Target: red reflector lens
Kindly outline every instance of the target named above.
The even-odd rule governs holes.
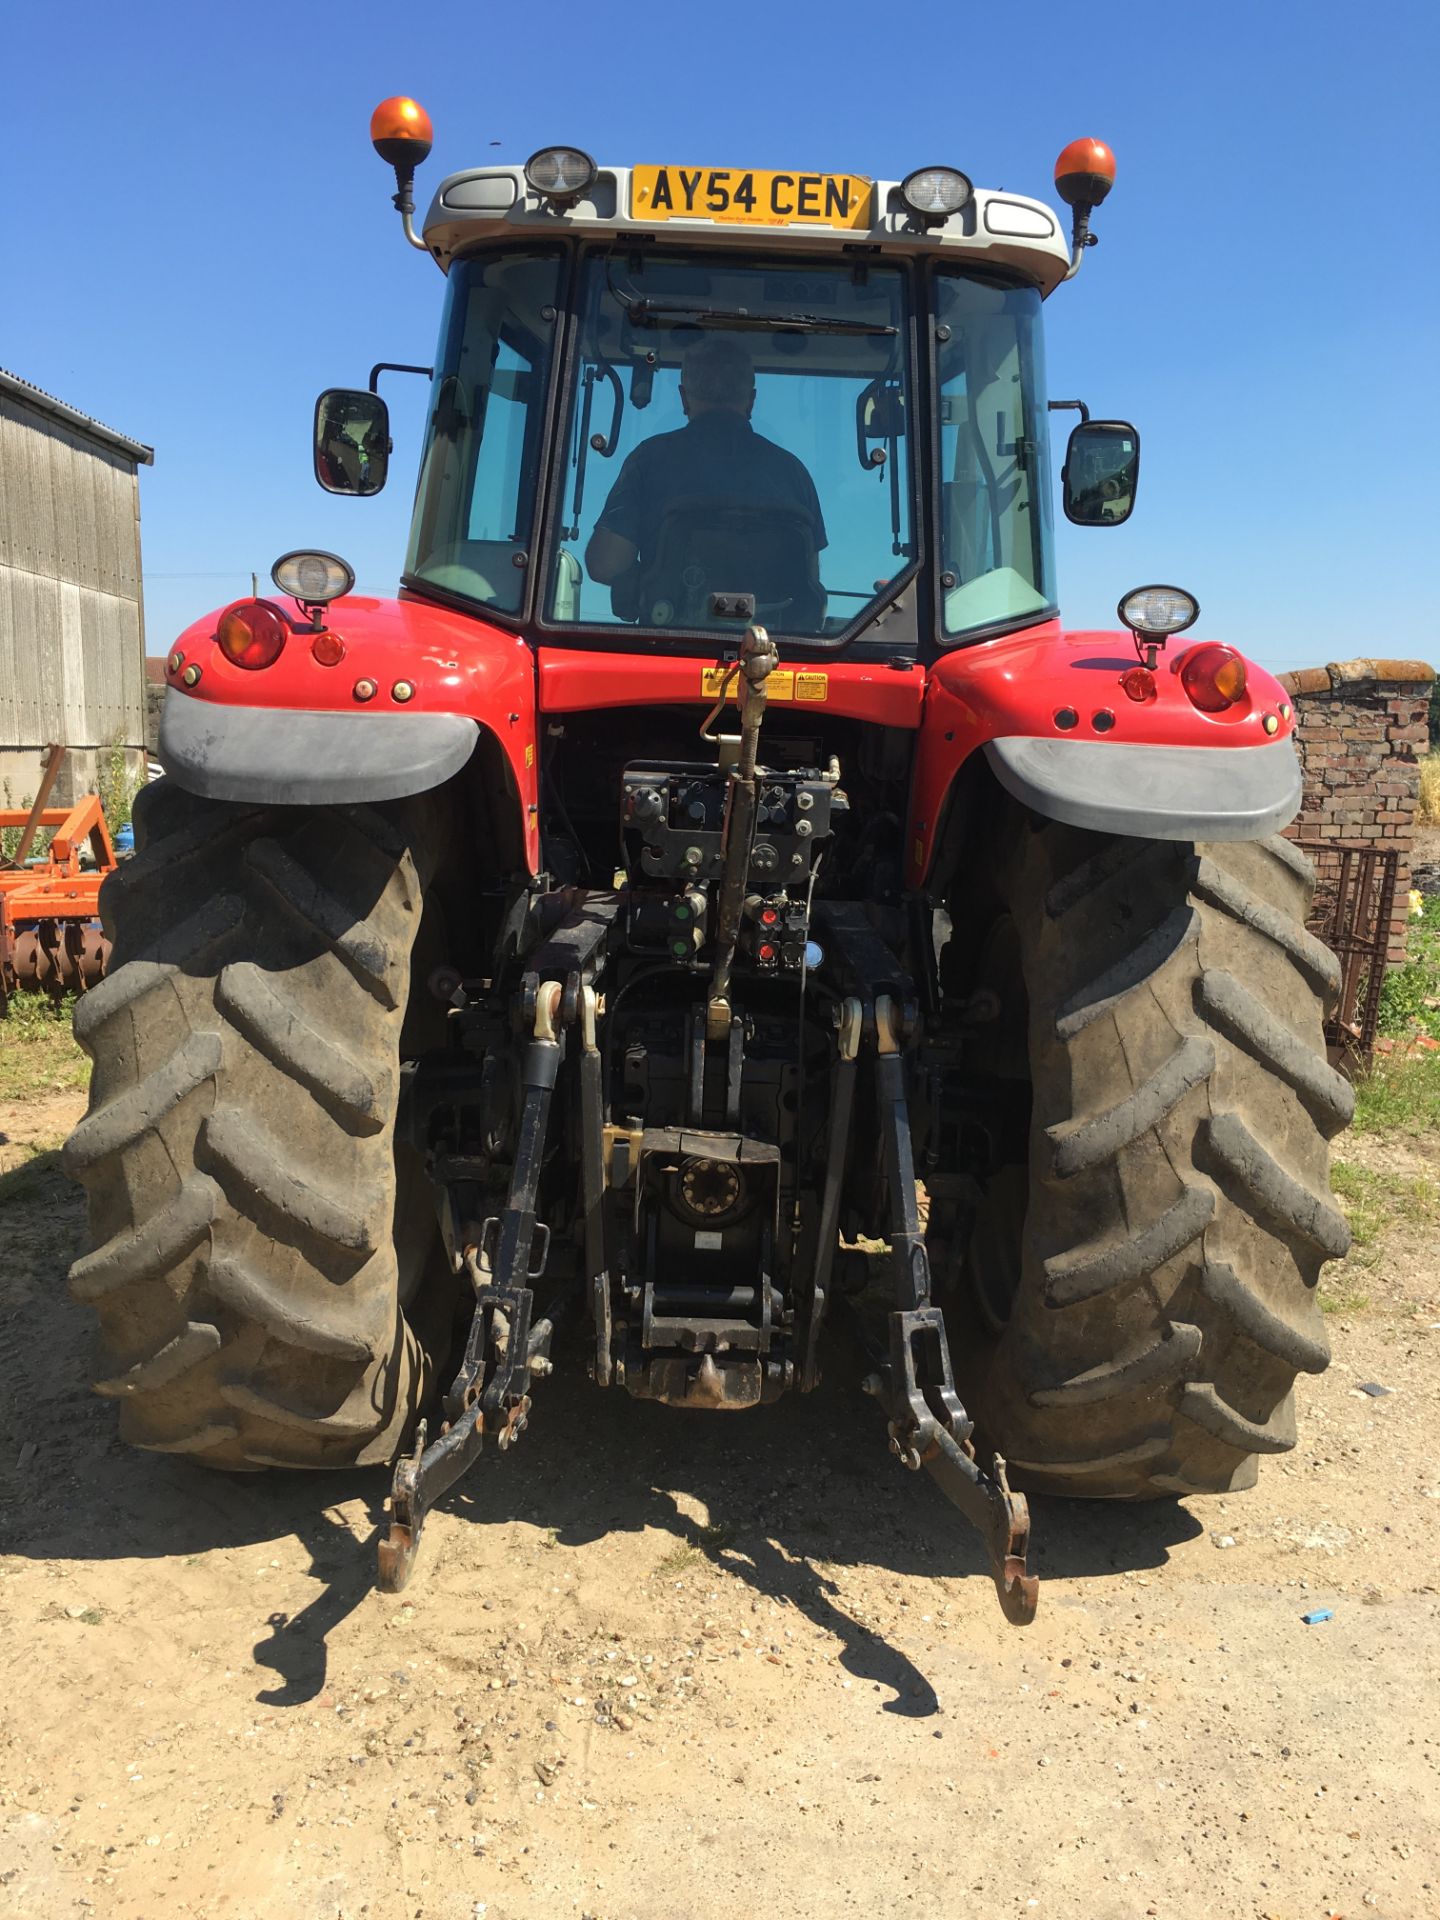
[[[1231,648],[1215,644],[1208,644],[1196,648],[1186,656],[1181,667],[1182,685],[1191,702],[1201,711],[1215,713],[1224,711],[1238,702],[1245,695],[1247,680],[1246,666],[1242,657]]]
[[[774,908],[765,908],[760,915],[760,921],[767,926],[772,926],[776,924],[779,916]]]
[[[312,642],[311,651],[315,661],[324,666],[333,666],[339,664],[345,656],[345,648],[342,638],[333,632],[325,631],[317,635]]]
[[[240,603],[226,610],[219,622],[216,638],[221,651],[232,664],[247,670],[258,670],[273,664],[283,649],[288,633],[288,624],[278,610],[266,602],[256,600]]]
[[[1120,685],[1129,699],[1141,703],[1153,702],[1159,695],[1154,674],[1142,665],[1127,670],[1120,678]]]

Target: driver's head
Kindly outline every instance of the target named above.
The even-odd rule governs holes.
[[[683,357],[680,395],[686,415],[691,419],[710,411],[731,412],[748,419],[755,400],[755,379],[750,359],[743,346],[735,340],[718,337],[704,340],[689,349]]]

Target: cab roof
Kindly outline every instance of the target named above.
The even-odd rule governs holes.
[[[882,247],[892,258],[917,255],[956,260],[967,258],[1016,271],[1048,294],[1066,277],[1071,253],[1058,217],[1045,203],[1018,195],[977,189],[964,209],[934,225],[923,225],[902,199],[898,181],[875,181],[870,226],[831,225],[820,219],[792,224],[731,221],[698,215],[632,216],[632,168],[600,168],[590,186],[570,206],[555,207],[528,187],[522,167],[489,167],[452,173],[441,184],[424,218],[423,239],[442,270],[478,245],[525,236],[553,239],[572,234],[590,237],[648,234],[682,245],[837,253],[845,249]],[[798,182],[827,176],[795,174]]]

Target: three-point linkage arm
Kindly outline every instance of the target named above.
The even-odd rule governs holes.
[[[757,774],[759,736],[767,705],[766,683],[779,655],[764,626],[751,624],[741,640],[738,665],[741,684],[741,731],[739,757],[732,774],[724,826],[722,865],[716,921],[715,954],[707,1000],[707,1038],[720,1041],[728,1035],[731,1023],[730,982],[740,929],[753,848],[759,793]]]

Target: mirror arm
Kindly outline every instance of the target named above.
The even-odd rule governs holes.
[[[1047,402],[1048,411],[1075,410],[1079,412],[1082,424],[1088,423],[1090,418],[1089,408],[1082,400],[1053,400]]]
[[[433,378],[433,368],[403,363],[387,363],[382,362],[374,365],[370,371],[368,389],[372,393],[378,395],[378,377],[382,372],[391,371],[421,375],[427,378]]]

